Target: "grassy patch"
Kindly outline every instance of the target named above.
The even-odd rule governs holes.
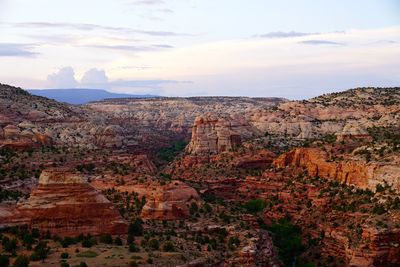
[[[78,257],[93,258],[98,256],[98,254],[96,252],[88,250],[89,251],[84,251],[76,254],[77,258]]]

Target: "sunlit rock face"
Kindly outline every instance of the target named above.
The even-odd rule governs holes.
[[[154,187],[150,187],[146,195],[146,203],[142,210],[141,215],[142,219],[169,220],[178,220],[187,218],[190,215],[189,210],[190,201],[198,201],[200,198],[196,190],[182,182],[178,181],[173,181],[166,185],[161,185]]]
[[[205,155],[216,154],[228,151],[241,145],[242,141],[242,138],[247,137],[252,135],[251,126],[246,121],[210,114],[204,114],[206,115],[196,117],[192,130],[192,136],[191,141],[186,149],[188,153],[198,155]]]
[[[300,170],[305,168],[310,176],[317,177],[317,176],[338,181],[344,183],[354,185],[361,188],[368,188],[372,190],[375,190],[377,184],[383,183],[385,182],[393,186],[394,189],[400,190],[400,167],[389,163],[385,164],[379,163],[369,163],[353,160],[348,160],[335,162],[329,161],[327,153],[321,149],[315,148],[297,148],[282,155],[274,161],[274,165],[281,168],[288,167],[298,168]]]
[[[37,228],[43,232],[49,231],[53,234],[61,236],[76,236],[80,234],[85,234],[98,235],[107,233],[112,234],[122,234],[127,232],[127,224],[114,207],[106,198],[92,187],[78,174],[65,169],[50,169],[42,172],[39,181],[38,187],[34,190],[26,201],[18,203],[11,216],[0,218],[0,225],[13,225],[26,224],[33,228]]]

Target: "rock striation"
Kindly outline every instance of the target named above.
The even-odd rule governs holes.
[[[142,210],[141,215],[142,219],[165,220],[175,220],[187,218],[190,215],[189,210],[189,205],[191,201],[196,201],[201,200],[196,190],[182,182],[178,181],[172,181],[171,183],[151,189],[147,192],[146,197],[146,203]]]
[[[110,201],[92,187],[78,174],[68,170],[62,169],[50,169],[42,172],[39,180],[39,184],[37,188],[33,190],[30,196],[26,201],[18,203],[12,215],[13,216],[0,217],[0,225],[17,225],[26,224],[32,228],[36,228],[43,232],[49,231],[53,234],[60,236],[76,236],[80,234],[84,234],[99,235],[108,233],[111,234],[123,234],[127,232],[127,224],[123,219]]]
[[[319,148],[297,148],[289,152],[283,154],[275,160],[273,164],[277,167],[282,168],[286,167],[305,168],[310,176],[319,177],[336,180],[342,183],[350,184],[362,188],[368,188],[372,190],[375,190],[377,184],[386,182],[394,188],[400,191],[400,166],[397,165],[377,163],[366,163],[361,161],[351,160],[334,162],[336,161],[329,161],[327,153]]]
[[[190,142],[186,149],[188,153],[198,155],[204,155],[217,154],[228,151],[241,145],[243,136],[251,135],[249,128],[251,126],[244,121],[235,120],[227,117],[218,116],[211,114],[204,114],[206,115],[196,117],[192,130],[192,137]]]

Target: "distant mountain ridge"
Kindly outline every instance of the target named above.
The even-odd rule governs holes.
[[[65,102],[71,104],[84,104],[90,102],[102,100],[106,99],[119,98],[145,98],[156,97],[158,96],[145,94],[146,95],[136,95],[130,94],[114,93],[101,89],[88,89],[75,88],[71,89],[32,89],[26,90],[31,94],[48,98],[53,99],[60,102]]]

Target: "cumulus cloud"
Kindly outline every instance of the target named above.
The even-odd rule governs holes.
[[[344,45],[344,43],[337,42],[325,40],[307,40],[299,42],[300,44],[313,45]]]
[[[159,93],[163,86],[167,85],[185,83],[191,83],[191,81],[183,81],[159,79],[145,80],[131,80],[127,79],[109,80],[105,71],[101,69],[93,68],[86,71],[79,82],[75,78],[75,74],[72,67],[63,67],[58,72],[48,75],[47,79],[48,83],[48,87],[57,89],[68,88],[78,88],[101,89],[110,89],[117,91],[125,90],[125,92],[129,92],[130,89],[143,89],[145,93]]]
[[[47,79],[48,85],[49,87],[54,88],[75,88],[78,84],[78,83],[75,78],[75,74],[73,68],[71,67],[64,67],[60,69],[59,68],[58,72],[48,75]]]
[[[104,70],[96,69],[97,68],[93,68],[84,73],[80,83],[82,86],[94,88],[103,87],[107,87],[108,82],[108,78]]]
[[[27,44],[7,43],[0,43],[0,57],[33,57],[39,54],[31,50],[35,47],[31,44]]]

